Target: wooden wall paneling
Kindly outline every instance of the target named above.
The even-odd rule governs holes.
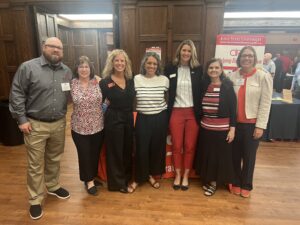
[[[84,32],[84,36],[85,42],[84,41],[85,47],[85,51],[87,55],[90,59],[93,64],[94,64],[95,70],[95,74],[100,74],[100,63],[99,48],[99,44],[98,31],[95,29],[92,30],[88,32]]]
[[[2,0],[0,3],[0,9],[3,8],[9,8],[9,3],[10,5],[9,0]]]
[[[28,7],[15,7],[11,8],[1,9],[0,14],[0,25],[1,29],[0,40],[0,51],[1,57],[0,64],[1,68],[0,77],[1,85],[0,98],[8,99],[9,95],[10,88],[13,77],[18,67],[21,63],[30,59],[36,56],[36,49],[34,41],[35,39],[32,35],[33,27],[32,18]]]
[[[205,36],[203,44],[204,44],[204,52],[203,50],[204,56],[203,60],[204,64],[206,62],[215,55],[216,37],[218,34],[222,33],[223,26],[224,8],[224,4],[223,0],[206,0],[207,4],[206,5],[205,31],[204,32]]]
[[[156,35],[163,36],[165,37],[167,34],[167,19],[168,7],[166,6],[142,6],[138,8],[139,18],[139,35],[142,36],[154,36],[154,39]]]
[[[127,53],[129,57],[132,62],[132,67],[134,72],[138,71],[137,53],[137,49],[139,48],[136,35],[137,35],[136,30],[136,9],[135,5],[129,5],[123,6],[123,4],[120,8],[120,21],[119,19],[120,27],[120,48],[124,49]]]
[[[48,37],[47,26],[47,15],[42,13],[38,13],[37,11],[36,16],[36,18],[38,27],[39,41],[40,43]]]
[[[14,7],[12,10],[12,15],[14,19],[14,38],[16,46],[18,57],[18,64],[20,64],[25,61],[29,60],[35,57],[39,56],[37,44],[37,38],[36,38],[34,18],[33,10],[27,6],[23,7]]]
[[[119,11],[121,47],[133,54],[133,63],[138,64],[144,52],[144,47],[152,43],[154,46],[160,44],[167,47],[162,54],[164,61],[172,61],[175,51],[179,43],[186,39],[190,39],[194,41],[196,46],[199,60],[201,64],[214,54],[215,44],[215,35],[221,32],[223,24],[224,0],[203,0],[153,1],[135,0],[129,1],[120,1],[120,13]],[[137,66],[134,66],[134,71],[138,70]]]
[[[167,27],[168,32],[167,37],[167,49],[165,61],[167,62],[171,62],[172,60],[173,51],[172,53],[173,34],[173,25],[172,21],[173,17],[173,6],[169,4],[168,6],[168,10]]]
[[[173,26],[172,24],[173,30],[173,44],[172,59],[177,47],[180,42],[186,39],[191,39],[195,43],[198,56],[200,62],[202,61],[203,57],[201,53],[203,52],[201,43],[203,35],[203,22],[204,18],[203,13],[203,4],[197,5],[192,4],[190,5],[174,5],[173,10],[173,20],[172,18]]]
[[[74,29],[73,32],[73,38],[74,56],[75,62],[80,56],[84,55],[88,56],[91,61],[94,65],[96,74],[100,74],[99,62],[98,45],[98,33],[96,29]]]
[[[201,5],[174,5],[173,12],[173,31],[174,35],[190,34],[197,35],[201,35],[202,22],[203,18],[203,6]]]
[[[7,59],[6,42],[11,41],[9,42],[13,41],[13,21],[9,18],[11,18],[11,12],[10,10],[1,8],[0,11],[0,55],[1,53],[0,62],[0,100],[2,99],[6,99],[8,98],[9,86],[9,75],[7,69]]]
[[[168,5],[163,5],[159,6],[157,5],[151,6],[145,5],[138,8],[138,34],[139,51],[137,55],[137,60],[136,64],[138,65],[138,73],[140,68],[140,63],[147,48],[152,47],[160,47],[162,51],[162,60],[164,65],[166,58],[167,53],[168,31]]]
[[[8,91],[9,85],[8,74],[6,68],[6,63],[5,56],[1,56],[0,59],[0,100],[4,99],[8,99],[8,95],[9,89]],[[0,51],[1,53],[5,51],[4,45],[3,41],[0,41]]]
[[[64,50],[63,52],[64,52],[63,62],[72,69],[73,69],[74,65],[75,65],[74,58],[73,44],[72,35],[72,30],[68,28],[62,26],[58,26],[58,36],[61,41],[62,41]]]
[[[40,54],[41,54],[42,45],[45,40],[49,37],[58,37],[58,26],[56,17],[57,18],[56,14],[47,11],[47,9],[39,7],[33,7],[37,32],[37,38],[39,45],[40,45],[38,49]]]
[[[58,32],[56,20],[56,15],[53,15],[47,14],[47,18],[46,16],[47,21],[48,35],[48,37],[58,37]]]
[[[98,30],[98,43],[99,61],[99,71],[98,75],[101,76],[102,76],[102,72],[105,66],[105,64],[108,54],[109,49],[108,46],[108,41],[107,32],[104,30]]]
[[[119,1],[116,1],[114,0],[113,5],[113,32],[114,34],[113,39],[114,45],[116,48],[120,48],[120,11],[121,13],[120,8]]]

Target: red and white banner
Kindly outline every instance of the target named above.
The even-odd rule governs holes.
[[[243,35],[225,34],[221,34],[217,36],[215,58],[219,58],[222,60],[225,72],[231,72],[237,69],[236,61],[239,53],[241,49],[245,46],[252,46],[255,50],[257,54],[257,68],[261,68],[263,64],[263,60],[265,49],[266,39],[264,35]]]
[[[175,172],[174,167],[172,161],[172,150],[171,135],[169,135],[167,136],[166,145],[166,163],[165,172],[162,177],[165,178],[170,178],[175,177]],[[103,145],[100,155],[100,157],[98,167],[98,175],[101,180],[106,181],[107,181],[106,161],[106,147],[107,146]],[[197,177],[195,171],[193,170],[191,170],[190,175],[190,177]],[[136,112],[134,112],[134,123],[136,119]],[[184,172],[184,170],[181,171]]]
[[[162,51],[160,47],[149,47],[151,48],[146,48],[146,53],[149,52],[153,52],[159,55],[160,60],[161,58],[161,53]]]

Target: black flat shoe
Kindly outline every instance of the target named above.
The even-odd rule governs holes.
[[[92,186],[91,188],[87,188],[86,186],[87,193],[91,195],[97,195],[97,191],[98,191],[96,187],[97,186]]]
[[[179,184],[173,184],[173,189],[175,190],[179,190],[181,187],[181,185]]]
[[[181,190],[183,191],[187,191],[189,189],[189,185],[184,186],[186,185],[181,185]]]
[[[100,187],[104,186],[103,185],[100,181],[96,180],[94,180],[94,183],[97,188]]]

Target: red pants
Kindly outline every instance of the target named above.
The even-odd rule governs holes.
[[[199,128],[197,121],[196,121],[193,108],[173,108],[170,120],[169,126],[171,135],[172,145],[172,149],[173,161],[175,169],[181,169],[183,165],[184,169],[190,169],[192,168],[195,152],[196,147]],[[183,164],[182,163],[183,160]]]

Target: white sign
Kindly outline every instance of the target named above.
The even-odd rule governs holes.
[[[239,53],[242,48],[246,46],[251,46],[255,49],[257,56],[257,63],[256,68],[262,68],[265,49],[266,38],[262,35],[243,35],[225,34],[221,34],[217,36],[216,50],[215,53],[215,58],[220,58],[222,61],[225,73],[231,72],[237,69],[236,61]]]

